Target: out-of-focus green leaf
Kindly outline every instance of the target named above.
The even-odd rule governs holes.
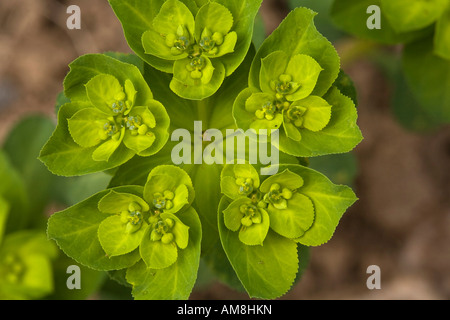
[[[450,87],[450,60],[443,59],[433,53],[433,47],[432,38],[418,41],[410,44],[405,47],[403,59],[403,66],[407,82],[422,107],[424,112],[437,121],[441,123],[450,123],[450,90],[447,89]]]

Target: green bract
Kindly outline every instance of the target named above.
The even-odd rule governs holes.
[[[136,67],[103,55],[87,55],[78,59],[71,64],[71,71],[65,79],[65,95],[72,100],[61,107],[58,116],[58,127],[51,138],[41,152],[40,158],[49,168],[53,173],[67,176],[84,174],[113,168],[129,160],[136,154],[143,156],[150,156],[156,153],[165,145],[169,136],[168,131],[170,120],[163,105],[154,99],[149,87]],[[87,73],[85,65],[93,66]]]
[[[110,0],[110,3],[121,21],[128,41],[133,50],[145,61],[154,67],[164,72],[173,73],[173,77],[170,86],[173,91],[180,96],[187,99],[201,100],[214,94],[222,85],[224,78],[232,74],[243,60],[250,45],[254,19],[262,0],[220,0],[216,1],[162,0],[151,0],[149,4],[137,1],[122,1]]]
[[[115,188],[101,192],[71,208],[53,215],[49,220],[48,229],[49,236],[55,240],[64,252],[86,266],[98,270],[114,270],[132,267],[141,260],[145,263],[148,271],[165,269],[177,263],[183,256],[186,249],[192,257],[195,251],[198,257],[200,250],[200,238],[198,234],[190,236],[191,227],[198,233],[200,224],[195,211],[190,206],[194,198],[194,190],[190,178],[183,170],[173,166],[159,166],[150,173],[145,187],[129,186]],[[88,253],[81,250],[87,243],[91,249]],[[184,261],[177,267],[187,268]]]

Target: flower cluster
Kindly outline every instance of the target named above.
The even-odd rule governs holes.
[[[312,94],[322,69],[318,62],[308,55],[298,54],[291,57],[282,51],[275,51],[263,59],[260,74],[260,84],[261,91],[253,91],[242,105],[235,105],[235,117],[238,124],[255,130],[264,129],[280,129],[287,138],[295,142],[300,142],[302,138],[302,131],[307,130],[314,132],[319,132],[327,126],[331,118],[332,106],[323,98]],[[239,115],[236,109],[240,109]]]
[[[311,200],[300,191],[304,183],[302,177],[286,169],[282,172],[268,178],[261,183],[257,171],[252,165],[245,164],[243,165],[227,165],[222,172],[221,187],[222,192],[233,201],[223,212],[225,226],[232,231],[239,231],[239,238],[245,245],[262,245],[267,235],[269,228],[284,237],[295,240],[303,235],[312,226],[314,219],[314,206]]]
[[[77,111],[68,121],[69,131],[74,141],[82,147],[87,148],[95,147],[92,157],[94,161],[108,161],[121,144],[135,153],[142,155],[152,147],[156,139],[154,128],[162,126],[167,128],[166,124],[157,122],[154,114],[151,110],[156,109],[161,113],[165,113],[163,105],[155,100],[150,101],[148,106],[135,106],[137,92],[132,81],[128,79],[122,84],[114,76],[107,74],[100,74],[91,79],[86,85],[87,98],[91,106]]]
[[[139,247],[140,256],[149,268],[156,269],[164,269],[176,262],[178,255],[178,250],[183,250],[188,246],[189,238],[189,227],[183,223],[179,216],[192,201],[193,191],[191,180],[184,171],[174,166],[161,166],[150,173],[142,195],[119,192],[112,190],[100,199],[98,206],[98,210],[103,213],[111,215],[99,225],[98,234],[100,243],[107,255],[111,257],[124,255],[133,251]]]

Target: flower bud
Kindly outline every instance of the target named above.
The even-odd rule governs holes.
[[[174,237],[172,233],[167,233],[162,236],[161,241],[164,244],[170,244],[174,239]]]
[[[201,79],[203,75],[203,73],[202,72],[198,70],[195,70],[191,72],[191,77],[194,79]]]
[[[171,48],[173,47],[176,40],[176,38],[175,34],[168,34],[166,37],[165,41],[167,46]]]
[[[283,188],[282,193],[283,198],[287,199],[287,200],[291,199],[293,194],[292,191],[286,188]]]
[[[215,45],[219,45],[219,46],[223,44],[224,40],[224,36],[220,33],[219,32],[215,32],[212,36],[212,40],[217,44]]]
[[[161,240],[162,236],[161,235],[157,230],[154,230],[151,232],[151,236],[150,237],[152,241],[157,241]]]
[[[250,227],[253,223],[251,219],[251,217],[247,216],[243,217],[241,220],[241,224],[246,227]]]
[[[174,193],[168,190],[166,191],[164,191],[164,197],[169,200],[173,200],[175,196]]]
[[[145,125],[141,125],[138,130],[138,134],[141,135],[145,135],[148,131],[148,126],[144,124]]]

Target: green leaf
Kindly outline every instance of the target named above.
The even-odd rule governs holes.
[[[127,225],[122,222],[120,215],[114,215],[107,218],[101,222],[98,228],[98,236],[101,246],[108,256],[112,257],[125,255],[137,249],[143,238],[147,224],[144,222],[138,231],[131,233],[126,232]]]
[[[42,219],[47,219],[37,214],[43,211],[54,194],[52,187],[55,183],[57,178],[49,172],[45,166],[37,158],[42,147],[51,135],[55,128],[55,122],[49,117],[38,115],[24,116],[10,131],[4,142],[3,149],[10,160],[11,165],[16,169],[18,174],[20,174],[27,191],[27,197],[33,212],[28,218],[35,220]],[[24,217],[25,211],[21,209],[21,216]],[[17,186],[12,189],[18,189]]]
[[[10,161],[4,152],[0,149],[0,175],[2,182],[0,185],[0,195],[9,205],[9,215],[6,226],[6,233],[7,233],[23,229],[28,227],[33,218],[29,205],[26,187],[22,178],[15,168],[11,165]]]
[[[162,300],[171,299],[184,300],[188,299],[196,281],[198,268],[199,266],[202,234],[200,221],[197,214],[193,208],[190,208],[178,217],[184,225],[189,226],[189,241],[186,248],[178,251],[178,258],[174,264],[167,268],[158,270],[152,269],[148,269],[143,260],[127,270],[127,281],[133,285],[133,289],[132,294],[136,300]]]
[[[381,0],[382,11],[394,29],[398,33],[412,31],[422,29],[432,24],[441,16],[443,7],[447,5],[448,1],[444,0],[415,0],[417,1],[401,0],[392,1],[390,0]]]
[[[431,33],[431,29],[427,28],[415,31],[402,33],[397,33],[387,17],[381,0],[335,0],[331,12],[332,20],[338,27],[344,31],[363,39],[368,39],[385,44],[407,43]],[[376,5],[381,7],[381,29],[369,29],[367,26],[367,21],[371,15],[367,13],[367,9],[372,5]],[[398,1],[389,1],[393,3]],[[406,17],[406,13],[402,12],[401,14],[405,14]]]
[[[135,250],[127,254],[115,257],[109,257],[103,249],[98,238],[98,231],[100,224],[112,215],[103,213],[98,210],[98,205],[101,199],[111,191],[105,190],[63,211],[54,214],[49,218],[47,232],[49,238],[55,240],[64,253],[78,262],[93,269],[103,271],[123,269],[134,265],[140,258],[139,251]],[[113,190],[120,193],[129,193],[142,197],[143,187],[116,187]]]
[[[87,148],[83,148],[73,141],[68,129],[68,119],[72,118],[79,110],[90,107],[90,103],[75,102],[62,106],[58,114],[58,124],[55,131],[41,151],[39,158],[47,167],[53,173],[57,175],[70,176],[82,175],[97,172],[104,171],[121,165],[133,157],[135,153],[121,144],[110,158],[108,162],[104,161],[95,161],[92,154],[96,151],[97,147]]]
[[[258,88],[260,83],[261,58],[262,60],[272,53],[281,49],[289,56],[294,56],[299,54],[306,55],[314,59],[320,66],[323,70],[320,74],[316,85],[312,94],[319,96],[323,96],[329,89],[337,77],[339,72],[340,62],[339,56],[331,43],[317,31],[313,21],[316,13],[306,8],[298,8],[293,10],[274,32],[266,39],[256,54],[250,73],[249,86]]]
[[[223,210],[230,204],[231,200],[224,196],[221,201],[218,209],[219,231],[221,241],[225,252],[238,277],[248,294],[253,298],[274,299],[283,295],[290,289],[295,279],[298,268],[297,247],[294,241],[287,239],[269,231],[264,241],[262,246],[249,246],[242,243],[237,233],[231,231],[224,226]]]
[[[436,31],[434,37],[434,53],[445,59],[450,60],[450,5],[448,5],[447,8],[437,22],[436,27]]]
[[[425,112],[441,123],[450,123],[450,93],[447,89],[450,82],[448,75],[450,70],[450,60],[443,59],[437,56],[433,52],[432,38],[429,38],[409,44],[404,48],[403,67],[407,82]]]

